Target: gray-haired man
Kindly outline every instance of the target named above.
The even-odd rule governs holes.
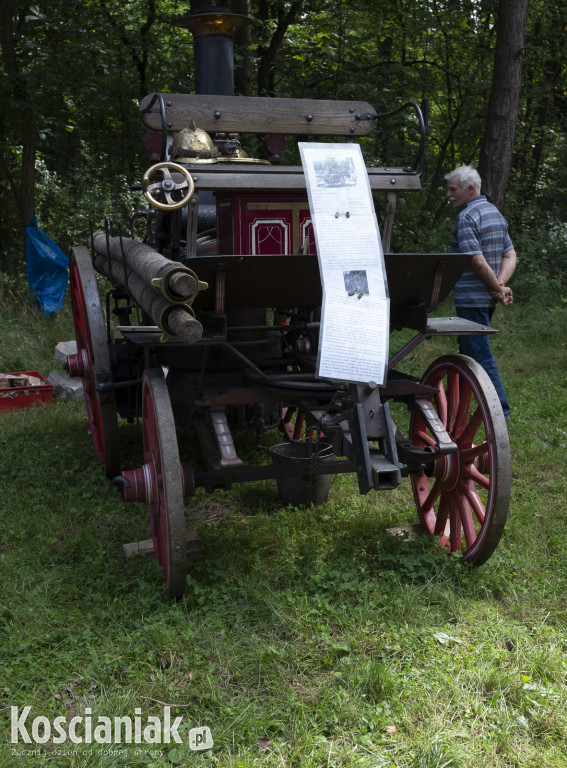
[[[447,175],[447,197],[453,208],[461,208],[456,220],[451,238],[451,252],[473,253],[471,265],[463,273],[453,290],[453,298],[457,316],[489,326],[497,302],[507,306],[513,302],[513,293],[507,284],[516,269],[517,256],[508,232],[508,224],[498,209],[481,194],[481,180],[477,170],[470,166],[460,166]],[[492,380],[501,402],[505,418],[509,418],[510,408],[497,366],[487,336],[458,336],[460,352],[473,358],[484,368]]]

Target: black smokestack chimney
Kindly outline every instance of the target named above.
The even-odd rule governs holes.
[[[176,20],[177,25],[190,29],[194,38],[195,93],[199,94],[216,95],[234,95],[234,35],[238,27],[249,18],[232,12],[230,8],[222,6],[200,5],[194,12]]]

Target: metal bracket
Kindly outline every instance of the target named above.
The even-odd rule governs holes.
[[[244,463],[237,455],[224,408],[211,408],[209,413],[211,426],[212,424],[214,438],[220,454],[220,467],[224,469],[228,467],[239,467]]]
[[[350,433],[343,433],[343,449],[345,454],[356,467],[360,494],[366,494],[372,489],[394,489],[402,482],[401,467],[398,456],[393,425],[388,404],[382,404],[378,387],[372,383],[366,386],[351,384],[350,389],[352,404],[348,414],[348,422]],[[372,440],[380,440],[380,447],[373,444]]]
[[[435,409],[431,402],[425,398],[418,397],[413,399],[408,405],[424,422],[430,430],[437,444],[428,454],[433,458],[428,458],[428,462],[440,457],[457,452],[458,448],[448,433],[444,425],[439,418]]]
[[[352,439],[350,456],[347,452],[348,457],[354,464],[357,472],[359,491],[362,495],[368,493],[373,487],[373,482],[372,467],[370,459],[370,453],[362,406],[360,403],[354,403],[349,415],[348,420]]]

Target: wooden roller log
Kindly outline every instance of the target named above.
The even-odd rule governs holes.
[[[196,279],[191,274],[184,272],[174,272],[169,278],[168,283],[168,287],[171,293],[181,298],[184,297],[186,301],[196,294],[198,290],[198,284]]]
[[[169,260],[161,254],[145,244],[133,239],[116,237],[108,237],[102,232],[95,232],[92,237],[92,244],[95,251],[102,256],[110,257],[120,263],[126,263],[128,268],[136,272],[146,285],[151,286],[161,292],[167,300],[174,302],[190,301],[197,293],[201,286],[195,273],[187,267],[179,262]]]
[[[93,263],[96,270],[124,288],[153,321],[167,336],[176,337],[188,343],[196,343],[201,338],[203,330],[201,323],[196,319],[188,306],[176,304],[167,301],[150,286],[145,284],[141,277],[135,271],[129,271],[128,267],[111,257],[95,253]]]
[[[172,336],[177,337],[189,343],[195,343],[199,341],[202,335],[203,329],[201,324],[196,319],[187,309],[178,305],[169,305],[170,308],[167,310],[160,326],[165,331],[170,330]]]

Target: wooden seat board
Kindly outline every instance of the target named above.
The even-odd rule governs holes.
[[[197,127],[209,132],[234,132],[243,133],[312,135],[363,136],[370,134],[375,129],[375,120],[356,118],[361,115],[375,114],[375,110],[365,101],[345,101],[204,95],[200,94],[175,94],[163,93],[167,131],[178,131],[190,126],[193,119]],[[155,95],[150,93],[140,102],[140,115],[145,125],[150,129],[161,130],[162,126],[158,98],[154,102],[150,112],[145,112]]]

